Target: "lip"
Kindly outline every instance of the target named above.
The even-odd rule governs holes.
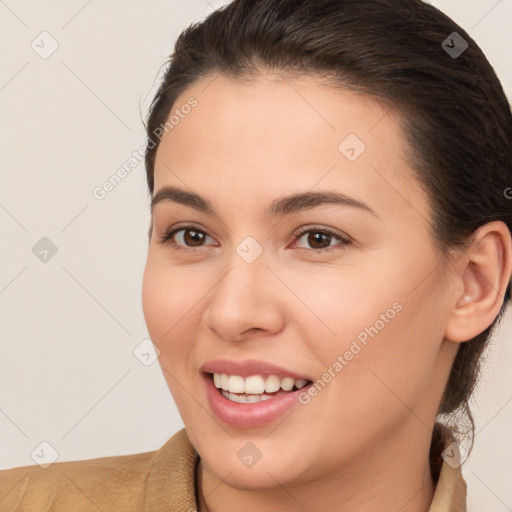
[[[224,373],[230,375],[237,375],[245,378],[254,375],[261,375],[267,377],[270,375],[276,375],[281,378],[288,377],[295,379],[295,380],[302,379],[311,381],[313,379],[308,376],[300,375],[277,365],[273,363],[252,359],[239,362],[225,359],[219,359],[210,361],[204,364],[200,369],[203,373]]]
[[[298,399],[299,394],[308,389],[311,384],[305,386],[299,390],[294,391],[278,397],[274,397],[267,400],[254,403],[239,403],[230,401],[223,396],[215,385],[211,376],[209,373],[202,373],[201,375],[205,384],[207,398],[211,409],[215,416],[221,421],[231,426],[239,428],[247,429],[265,426],[271,423],[291,410],[299,404]]]

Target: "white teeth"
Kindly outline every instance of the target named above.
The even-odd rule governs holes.
[[[248,403],[247,399],[246,399],[245,395],[238,395],[231,393],[228,394],[228,399],[235,402],[242,403]]]
[[[301,389],[303,387],[307,384],[307,380],[301,379],[299,379],[295,381],[295,386],[298,388],[296,389]]]
[[[244,380],[242,377],[234,375],[230,375],[228,379],[228,388],[231,393],[244,393]]]
[[[295,382],[294,379],[290,378],[284,378],[281,382],[281,386],[283,390],[288,391],[292,389],[294,385]]]
[[[231,401],[239,403],[255,403],[273,398],[273,396],[265,395],[263,394],[259,395],[253,394],[255,395],[244,395],[246,394],[239,395],[222,390],[221,392],[223,396]],[[284,391],[283,394],[287,394]]]
[[[281,383],[280,379],[275,375],[270,375],[265,381],[265,392],[270,393],[276,392],[280,389]]]
[[[273,397],[263,393],[277,393],[277,397],[290,391],[294,388],[299,389],[305,386],[308,381],[304,379],[295,379],[287,377],[281,379],[276,375],[271,375],[265,378],[260,375],[254,375],[244,378],[237,375],[233,375],[214,373],[213,380],[216,387],[223,390],[223,396],[239,403],[254,403],[261,400],[266,400]],[[241,397],[240,395],[247,395]]]
[[[252,394],[261,394],[265,392],[265,382],[263,378],[259,375],[255,375],[245,378],[245,388],[242,384],[242,387],[241,393]],[[240,377],[242,380],[242,383],[244,379]]]

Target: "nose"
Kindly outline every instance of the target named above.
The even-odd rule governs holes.
[[[285,298],[282,284],[268,267],[266,259],[263,254],[254,261],[249,264],[235,252],[230,261],[229,269],[213,288],[208,305],[204,313],[204,320],[208,328],[212,330],[221,338],[233,341],[242,341],[259,333],[259,336],[278,333],[285,325],[285,310],[280,301],[281,297]]]

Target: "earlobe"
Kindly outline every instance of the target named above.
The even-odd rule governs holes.
[[[459,285],[454,293],[454,305],[447,322],[445,333],[445,338],[455,342],[462,342],[470,340],[485,330],[494,320],[498,314],[503,303],[506,290],[509,283],[512,267],[512,238],[507,226],[502,221],[493,221],[482,226],[475,232],[471,246],[465,251],[465,255],[457,266],[457,279],[462,285],[462,293]]]

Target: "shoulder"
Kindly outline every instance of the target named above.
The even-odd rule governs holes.
[[[55,462],[45,469],[37,465],[20,467],[0,471],[0,511],[7,512],[13,511],[34,512],[79,510],[84,511],[95,510],[123,510],[130,511],[141,510],[146,479],[151,469],[156,451],[129,455],[113,456],[77,461]]]
[[[72,511],[89,512],[119,512],[136,512],[165,509],[174,512],[195,509],[195,470],[198,456],[184,428],[172,436],[161,448],[155,451],[119,456],[113,456],[77,461],[56,462],[45,469],[39,466],[26,466],[0,471],[0,512],[68,512]]]

